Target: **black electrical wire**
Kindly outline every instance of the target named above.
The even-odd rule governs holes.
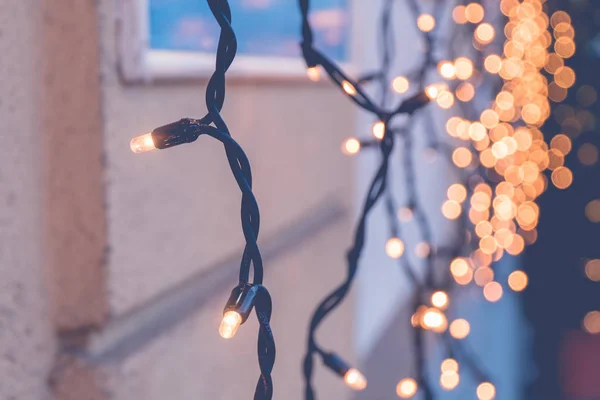
[[[413,307],[416,311],[425,301],[424,297],[435,290],[448,289],[448,281],[436,286],[434,268],[436,259],[441,257],[454,258],[464,252],[465,238],[461,236],[451,247],[438,249],[434,246],[432,228],[418,197],[412,133],[416,111],[428,103],[424,94],[428,70],[436,68],[435,51],[435,38],[433,32],[423,32],[426,50],[420,67],[411,74],[418,83],[418,95],[401,104],[391,111],[387,111],[389,75],[394,46],[393,31],[390,23],[394,0],[385,0],[381,12],[381,32],[382,62],[379,70],[352,81],[331,61],[312,46],[313,36],[309,19],[309,0],[299,0],[302,17],[302,51],[308,68],[322,66],[333,82],[344,90],[344,81],[349,82],[355,90],[354,94],[345,90],[348,96],[362,108],[372,113],[385,127],[382,140],[360,140],[361,148],[380,148],[381,164],[371,183],[356,229],[354,244],[347,253],[348,269],[346,280],[321,302],[314,313],[309,328],[307,351],[304,359],[305,399],[310,400],[315,399],[315,391],[312,384],[313,358],[315,354],[322,356],[325,365],[329,365],[327,358],[331,355],[317,344],[315,337],[316,329],[328,314],[343,301],[356,274],[361,251],[365,240],[365,225],[369,212],[381,197],[385,194],[385,207],[388,217],[391,237],[399,237],[401,228],[395,216],[396,202],[388,189],[389,172],[389,157],[394,144],[394,136],[399,135],[403,140],[403,167],[408,197],[406,204],[413,214],[423,238],[429,247],[425,280],[421,282],[408,258],[403,256],[398,260],[414,287]],[[426,361],[425,329],[416,326],[414,333],[415,368],[420,389],[425,400],[433,400],[433,392],[428,379]],[[426,133],[429,147],[451,160],[451,149],[437,138],[433,121],[429,114],[426,118]],[[454,350],[453,343],[457,341],[445,334],[449,353],[460,353],[468,368],[472,369],[474,376],[482,378],[487,376],[476,360],[464,351]],[[409,103],[416,104],[410,109],[408,122],[401,128],[391,127],[392,119]],[[360,85],[376,82],[380,85],[381,97],[379,105],[371,100]],[[409,7],[416,21],[421,12],[415,0],[409,0]],[[437,21],[443,7],[436,1],[435,8]],[[464,216],[460,220],[461,232],[466,232],[466,222]]]
[[[211,136],[223,144],[230,168],[242,194],[240,215],[242,228],[245,240],[245,246],[241,260],[238,286],[234,288],[224,312],[233,311],[238,313],[242,324],[254,308],[259,324],[257,349],[260,375],[257,383],[254,396],[254,400],[271,400],[273,396],[273,383],[271,375],[275,360],[276,352],[274,339],[270,324],[272,309],[272,301],[268,291],[263,285],[263,262],[257,242],[260,224],[260,216],[258,204],[252,190],[252,175],[249,160],[240,145],[231,137],[228,127],[220,113],[225,100],[225,83],[226,73],[235,58],[237,47],[237,40],[231,24],[232,16],[228,0],[207,0],[210,9],[220,28],[220,33],[217,47],[215,69],[207,85],[206,97],[207,114],[201,119],[184,118],[179,121],[155,129],[151,134],[152,148],[163,149],[177,145],[192,142],[202,135]],[[148,149],[131,148],[138,152]],[[250,272],[253,278],[250,283]]]
[[[310,400],[315,399],[315,393],[312,385],[313,359],[315,354],[321,355],[326,366],[330,364],[329,359],[332,355],[321,348],[317,342],[315,336],[316,331],[323,319],[343,301],[349,290],[358,268],[358,264],[364,245],[366,233],[366,224],[369,213],[379,200],[386,190],[387,176],[389,168],[390,155],[394,145],[394,134],[390,134],[389,126],[394,116],[401,114],[412,114],[427,104],[429,100],[422,91],[391,110],[385,109],[385,104],[379,106],[361,89],[359,82],[351,79],[332,61],[323,54],[313,47],[313,35],[309,20],[309,0],[300,0],[299,4],[302,15],[302,53],[309,68],[319,66],[323,67],[331,79],[339,88],[344,89],[344,83],[351,84],[356,93],[349,93],[345,90],[348,95],[357,105],[375,115],[384,125],[384,135],[378,146],[381,154],[381,161],[377,172],[371,182],[354,235],[354,243],[347,253],[347,259],[348,267],[346,279],[320,303],[313,315],[310,323],[307,350],[304,360],[305,392],[305,399]],[[388,52],[383,63],[389,65],[390,59]],[[390,0],[387,7],[391,7]],[[388,21],[385,26],[390,26]]]
[[[272,307],[269,292],[262,284],[263,278],[263,270],[262,259],[257,242],[259,231],[260,220],[258,204],[251,190],[252,180],[249,163],[241,147],[233,145],[234,142],[232,138],[230,143],[223,142],[232,171],[242,192],[241,218],[243,231],[246,243],[240,266],[240,287],[248,282],[251,262],[253,267],[253,285],[260,287],[254,305],[258,320],[260,325],[257,346],[259,365],[261,373],[255,391],[254,400],[271,400],[273,395],[273,385],[271,374],[275,359],[275,344],[270,324]],[[208,0],[208,4],[212,13],[221,28],[217,49],[215,70],[209,81],[206,92],[207,116],[221,133],[220,137],[213,136],[220,140],[225,136],[231,138],[228,128],[220,113],[225,97],[225,78],[226,72],[233,61],[237,50],[237,40],[231,24],[232,17],[228,0]],[[233,148],[238,150],[235,155]],[[242,165],[247,167],[242,171]]]

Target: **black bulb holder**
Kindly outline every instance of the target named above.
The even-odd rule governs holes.
[[[246,321],[252,311],[257,292],[258,292],[259,286],[246,283],[235,287],[232,291],[224,309],[223,314],[229,311],[236,311],[242,318],[242,324]]]
[[[344,378],[345,374],[352,368],[336,354],[332,353],[327,353],[323,355],[323,363],[330,369],[338,375]]]
[[[194,141],[199,137],[200,133],[198,129],[199,123],[197,120],[189,118],[182,118],[184,119],[154,129],[151,134],[154,144],[157,149],[164,149],[186,143],[190,143]]]

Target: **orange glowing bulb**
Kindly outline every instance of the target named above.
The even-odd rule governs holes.
[[[361,146],[359,141],[355,138],[351,138],[347,140],[343,143],[342,150],[345,154],[351,155],[355,154],[359,152]]]
[[[238,312],[234,311],[227,311],[224,315],[222,319],[221,323],[219,327],[219,333],[221,337],[225,339],[229,339],[233,337],[236,333],[238,329],[242,322],[242,317]]]
[[[458,319],[453,321],[450,325],[449,330],[452,337],[456,339],[464,339],[469,335],[470,331],[470,325],[468,321],[464,319]]]
[[[457,373],[459,368],[459,364],[458,363],[455,359],[449,358],[444,360],[441,364],[440,368],[442,373],[447,372],[453,372]]]
[[[449,301],[449,297],[446,292],[441,291],[437,291],[432,294],[431,298],[431,302],[434,306],[438,308],[443,309],[447,308]]]
[[[435,27],[436,23],[435,19],[432,15],[428,14],[423,14],[418,17],[417,21],[417,25],[420,30],[424,32],[428,32],[432,31]]]
[[[345,92],[349,95],[352,96],[356,95],[357,92],[355,87],[349,82],[345,80],[342,83],[342,87]]]
[[[447,79],[453,79],[455,75],[455,69],[454,65],[450,62],[446,61],[442,62],[438,65],[438,70],[441,76]]]
[[[591,334],[600,334],[600,311],[591,311],[586,314],[583,321],[583,326],[586,331]]]
[[[379,121],[374,124],[372,128],[372,132],[374,137],[380,140],[383,139],[385,132],[385,123],[381,121]]]
[[[444,390],[452,390],[456,388],[460,382],[460,377],[456,372],[452,371],[447,371],[449,372],[443,372],[440,378],[440,384]]]
[[[409,398],[413,397],[416,393],[418,389],[418,384],[414,379],[410,378],[405,378],[400,381],[397,385],[396,390],[397,395],[401,398]]]
[[[587,277],[592,281],[596,282],[600,282],[600,259],[593,259],[589,261],[588,261],[585,266],[585,272]]]
[[[134,138],[131,140],[130,145],[131,150],[135,153],[140,153],[150,151],[156,149],[151,132]]]
[[[351,368],[345,373],[344,377],[344,381],[348,387],[354,390],[359,391],[364,390],[367,386],[367,381],[364,375],[358,370],[354,368]]]
[[[404,251],[405,248],[404,243],[401,239],[394,237],[395,238],[390,238],[386,243],[386,247],[385,245],[387,255],[392,258],[399,258],[403,255]]]
[[[409,88],[409,82],[407,78],[403,76],[400,76],[395,78],[392,82],[392,86],[393,88],[396,92],[401,94],[407,92]]]
[[[320,80],[320,72],[319,68],[315,66],[316,67],[309,67],[306,72],[309,79],[310,80],[314,82],[316,82]]]
[[[495,398],[496,392],[494,385],[488,382],[484,382],[479,385],[476,392],[479,400],[492,400]]]
[[[518,270],[511,273],[508,278],[508,283],[511,289],[517,292],[523,291],[526,287],[528,283],[528,278],[526,273],[522,271]]]
[[[497,282],[493,281],[488,283],[484,286],[484,291],[483,289],[484,297],[490,302],[495,302],[499,301],[503,294],[503,290],[501,285]]]
[[[444,313],[439,310],[434,308],[430,308],[423,314],[422,323],[423,328],[431,330],[438,333],[441,333],[445,331],[447,327],[447,319]]]

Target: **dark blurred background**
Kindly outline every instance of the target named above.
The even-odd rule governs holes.
[[[593,262],[600,258],[600,204],[593,202],[600,198],[600,166],[598,160],[600,104],[597,100],[600,87],[600,2],[593,0],[547,0],[549,15],[562,9],[571,16],[577,50],[567,64],[576,71],[577,83],[560,105],[554,105],[553,114],[542,129],[548,143],[557,134],[564,133],[573,139],[573,147],[565,161],[574,173],[573,184],[566,190],[560,190],[550,185],[548,191],[539,199],[540,213],[539,235],[536,243],[528,247],[524,255],[524,266],[530,277],[530,285],[524,294],[525,309],[534,329],[533,345],[536,371],[532,371],[533,380],[526,398],[534,400],[551,399],[588,400],[600,398],[600,351],[599,318],[593,312],[600,309],[600,262]]]

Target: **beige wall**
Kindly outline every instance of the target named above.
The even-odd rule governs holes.
[[[47,315],[48,311],[46,290],[44,284],[43,228],[42,151],[39,128],[40,111],[37,102],[37,87],[42,81],[37,69],[39,42],[37,10],[31,10],[29,5],[19,1],[4,2],[0,3],[0,81],[0,122],[2,120],[0,157],[0,399],[45,399],[48,392],[46,381],[52,362],[55,343]]]
[[[232,341],[222,341],[216,333],[221,310],[234,281],[222,292],[185,320],[132,354],[107,364],[94,364],[69,351],[86,352],[86,342],[103,333],[115,318],[128,314],[198,272],[239,251],[243,243],[239,218],[240,195],[231,174],[221,145],[207,138],[167,151],[134,156],[127,147],[131,137],[180,118],[204,115],[204,83],[125,86],[118,77],[115,44],[115,1],[13,0],[1,3],[0,116],[3,126],[0,153],[0,262],[1,275],[0,334],[0,399],[158,399],[250,398],[258,373],[255,350],[257,326],[252,318]],[[353,132],[352,105],[327,86],[311,86],[306,83],[249,83],[230,83],[224,112],[232,133],[246,151],[252,163],[256,194],[262,211],[261,238],[272,236],[325,200],[335,198],[350,210],[350,163],[339,151],[340,142]],[[317,301],[344,274],[344,254],[352,231],[348,216],[332,224],[298,247],[274,259],[267,267],[265,282],[274,298],[273,326],[279,350],[275,371],[276,398],[298,399],[302,398],[300,366],[309,315]],[[339,337],[339,330],[350,331],[350,302],[319,332],[324,342],[349,355],[352,337]],[[342,398],[346,392],[340,381],[321,370],[317,380],[323,398]]]

